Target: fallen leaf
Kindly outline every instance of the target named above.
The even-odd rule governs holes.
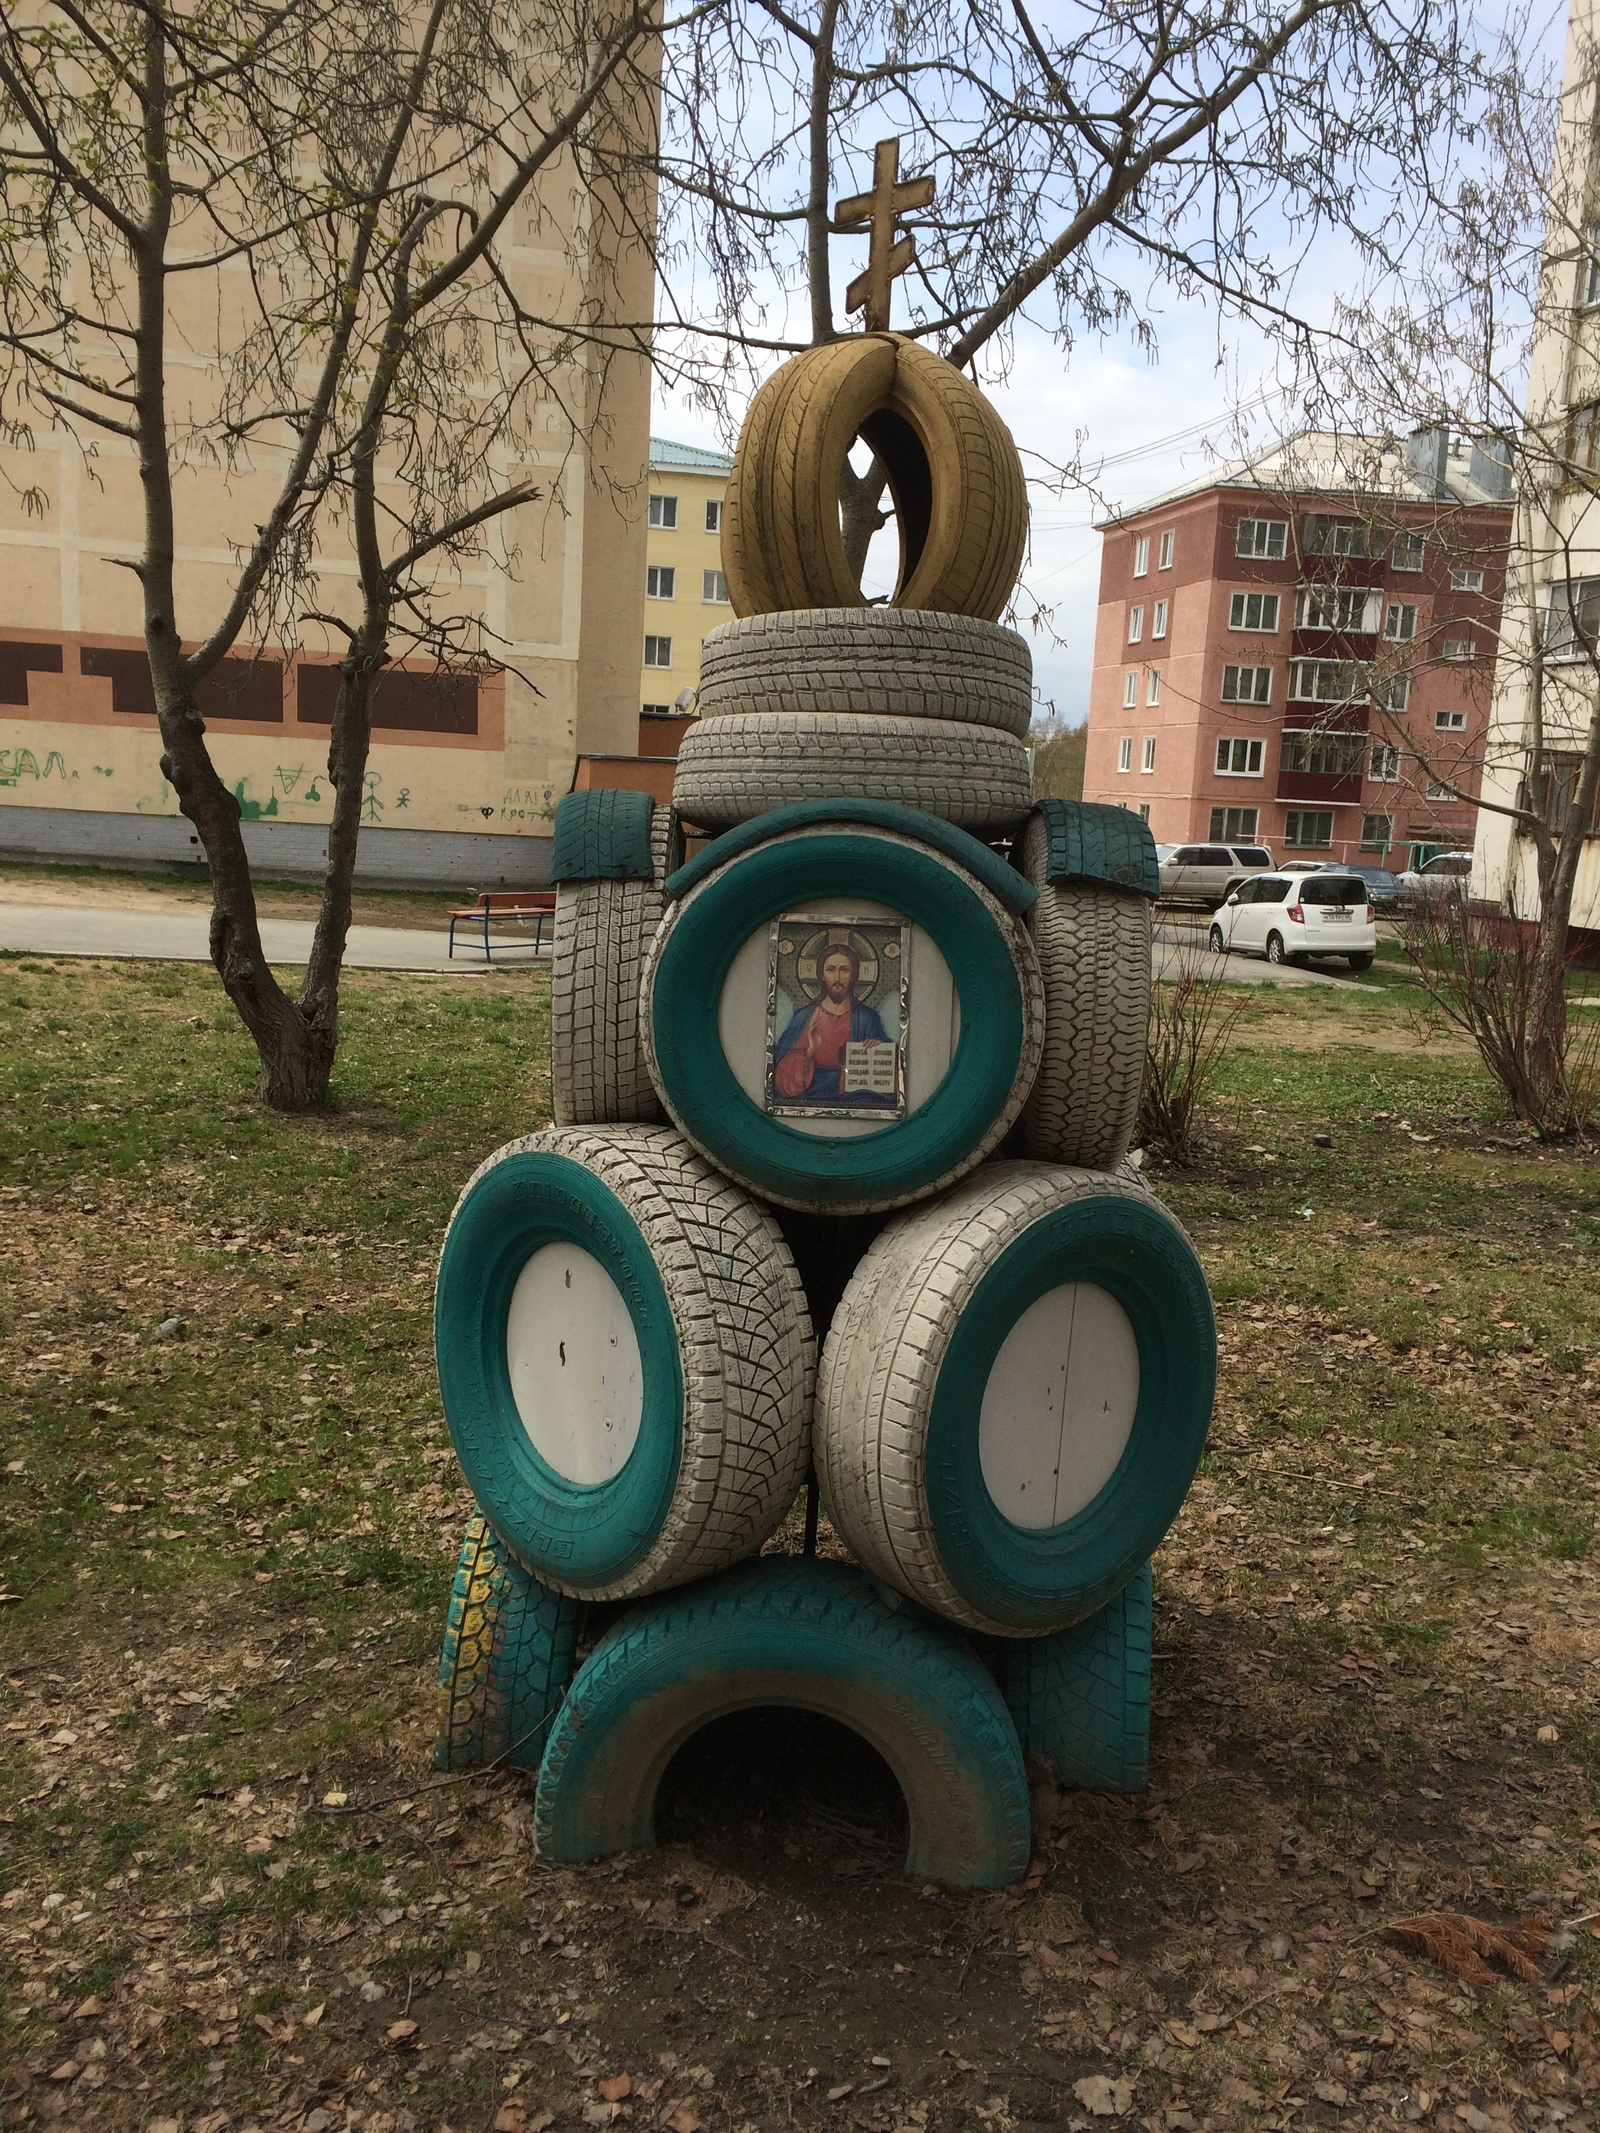
[[[386,2033],[389,2040],[398,2042],[407,2040],[417,2033],[419,2026],[415,2020],[401,2019],[389,2024]]]
[[[1200,2032],[1189,2024],[1179,2021],[1170,2021],[1166,2026],[1168,2035],[1176,2042],[1187,2049],[1193,2049],[1199,2046],[1201,2039]]]
[[[1313,2085],[1313,2093],[1320,2101],[1342,2108],[1348,2101],[1348,2093],[1343,2085],[1335,2081],[1319,2080]]]
[[[703,2122],[689,2105],[680,2105],[667,2116],[665,2123],[668,2133],[701,2133]]]
[[[1094,2116],[1112,2116],[1126,2114],[1133,2105],[1134,2087],[1132,2081],[1125,2078],[1113,2079],[1104,2075],[1091,2075],[1074,2083],[1073,2092],[1080,2103]]]
[[[76,2078],[80,2071],[79,2063],[69,2058],[51,2071],[48,2077],[52,2082],[67,2082]]]
[[[317,2004],[306,2012],[301,2019],[304,2027],[313,2028],[319,2024],[325,2011],[326,2002]]]
[[[631,2094],[633,2085],[631,2076],[625,2072],[616,2076],[601,2079],[597,2084],[598,2094],[608,2102],[619,2102]]]
[[[1393,1921],[1383,1930],[1401,1945],[1430,1959],[1436,1966],[1467,1982],[1480,1985],[1495,1982],[1495,1972],[1488,1967],[1487,1957],[1527,1981],[1539,1978],[1539,1959],[1552,1939],[1552,1929],[1535,1915],[1524,1916],[1513,1928],[1501,1928],[1466,1914],[1432,1913]]]

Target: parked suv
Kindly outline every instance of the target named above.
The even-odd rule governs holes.
[[[1473,861],[1471,852],[1443,852],[1429,859],[1421,869],[1408,869],[1397,877],[1400,896],[1406,900],[1427,896],[1440,896],[1463,887],[1471,876]]]
[[[1258,845],[1189,844],[1157,846],[1162,900],[1197,903],[1214,910],[1240,882],[1252,874],[1272,869],[1274,862],[1269,850]]]
[[[1375,914],[1364,880],[1352,872],[1315,872],[1301,873],[1276,872],[1245,881],[1219,908],[1209,936],[1211,950],[1222,955],[1238,949],[1263,954],[1269,963],[1282,964],[1333,955],[1343,956],[1352,970],[1365,971],[1372,966],[1376,944]]]

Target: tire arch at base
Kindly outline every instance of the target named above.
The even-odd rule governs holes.
[[[720,1570],[761,1546],[793,1502],[807,1463],[815,1345],[793,1258],[771,1214],[710,1167],[669,1127],[556,1128],[512,1142],[482,1164],[461,1195],[441,1252],[434,1319],[441,1398],[460,1464],[483,1512],[510,1553],[545,1584],[583,1599],[629,1599]],[[522,1426],[510,1387],[505,1338],[512,1291],[532,1252],[553,1241],[574,1244],[597,1260],[624,1299],[640,1349],[643,1416],[633,1452],[617,1473],[594,1486],[571,1483],[543,1461]]]
[[[986,1165],[937,1201],[903,1213],[868,1247],[833,1319],[820,1370],[814,1442],[823,1499],[836,1530],[869,1571],[945,1618],[989,1634],[1021,1638],[1054,1634],[1095,1613],[1127,1585],[1175,1518],[1203,1452],[1215,1386],[1216,1328],[1203,1271],[1186,1234],[1146,1188],[1129,1176],[1005,1161]],[[1130,1437],[1118,1465],[1090,1504],[1058,1526],[1027,1531],[1006,1520],[988,1493],[978,1455],[978,1419],[990,1370],[1011,1328],[1039,1295],[1074,1280],[1105,1288],[1129,1315],[1139,1353],[1140,1387]]]
[[[1024,1871],[1029,1855],[1029,1802],[1016,1729],[996,1683],[958,1637],[884,1601],[855,1567],[808,1558],[769,1558],[629,1613],[602,1638],[577,1674],[550,1737],[539,1776],[534,1823],[540,1856],[567,1864],[653,1844],[656,1793],[672,1755],[707,1723],[740,1709],[775,1704],[810,1710],[848,1724],[885,1758],[902,1788],[911,1824],[907,1873],[965,1886],[1000,1887]]]
[[[909,836],[885,830],[816,824],[751,848],[701,878],[689,893],[670,903],[645,969],[640,1011],[651,1078],[667,1112],[708,1160],[766,1199],[807,1212],[850,1213],[886,1209],[934,1192],[980,1161],[1008,1130],[1031,1090],[1044,1035],[1042,988],[1033,946],[1013,911],[966,871]],[[869,1136],[833,1140],[807,1135],[761,1111],[735,1080],[717,1037],[721,987],[737,951],[763,923],[806,898],[843,893],[888,905],[928,931],[949,965],[962,1004],[960,1040],[943,1081],[914,1113]]]
[[[543,1755],[548,1729],[573,1674],[580,1602],[539,1583],[509,1554],[480,1512],[474,1511],[465,1534],[448,1607],[438,1682],[438,1720],[433,1759],[437,1769],[464,1770],[501,1762],[511,1767],[536,1769]]]

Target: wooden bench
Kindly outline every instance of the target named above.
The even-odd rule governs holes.
[[[450,912],[448,955],[453,958],[457,926],[480,930],[486,960],[492,960],[490,925],[511,924],[534,927],[533,947],[537,950],[543,945],[546,923],[553,921],[556,903],[555,889],[531,889],[518,891],[481,892],[473,906]],[[520,941],[509,945],[524,946]]]

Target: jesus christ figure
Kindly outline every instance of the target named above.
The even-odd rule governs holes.
[[[827,948],[818,965],[818,989],[814,1002],[797,1010],[776,1042],[773,1081],[775,1094],[791,1103],[806,1097],[817,1104],[841,1101],[845,1045],[852,1042],[889,1042],[877,1010],[856,1000],[860,959],[851,947],[842,944]],[[852,1105],[881,1106],[894,1103],[892,1096],[852,1092],[849,1099]]]

